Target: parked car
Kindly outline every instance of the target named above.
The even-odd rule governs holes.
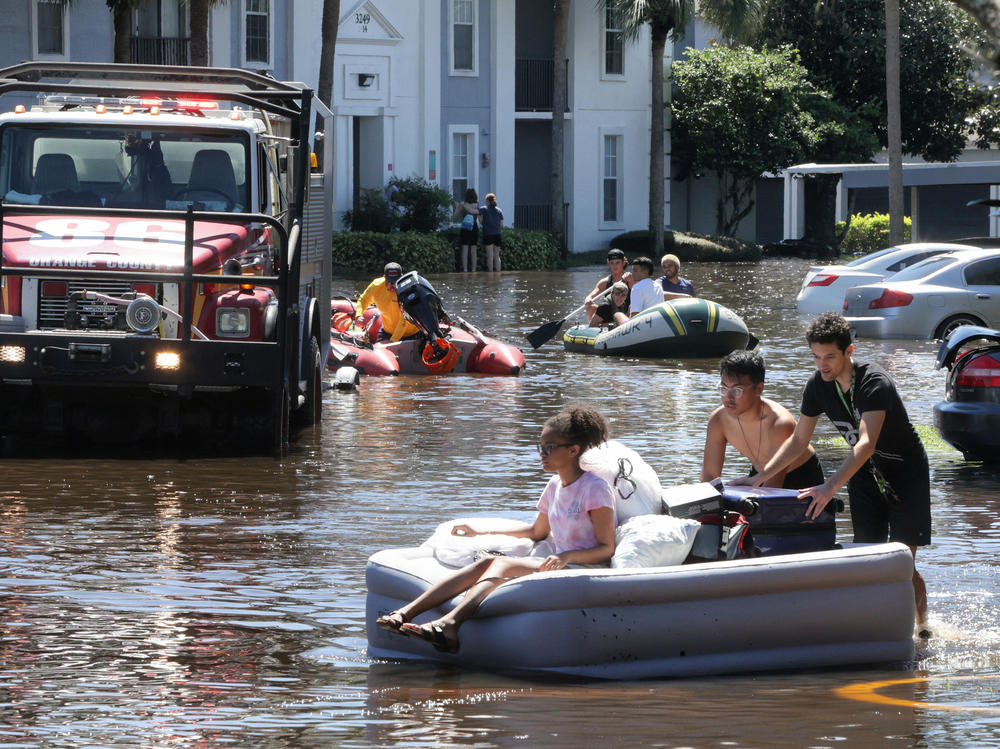
[[[851,287],[880,281],[933,255],[969,249],[967,245],[943,243],[906,243],[869,254],[845,264],[811,267],[805,277],[796,299],[799,312],[813,315],[832,310],[838,311],[842,309],[845,292]]]
[[[1000,327],[1000,249],[987,250],[979,248],[933,256],[899,272],[882,282],[853,287],[845,293],[844,313],[859,337],[886,338],[945,338],[955,329],[963,325]]]
[[[969,326],[963,326],[954,330],[941,345],[937,357],[937,368],[949,369],[945,400],[934,405],[934,424],[943,439],[962,452],[966,459],[978,459],[988,461],[1000,461],[1000,330]]]

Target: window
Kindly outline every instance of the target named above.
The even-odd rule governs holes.
[[[601,222],[607,224],[616,224],[622,222],[622,166],[621,162],[622,150],[622,135],[603,135],[602,203]]]
[[[624,76],[624,36],[622,28],[621,11],[606,7],[604,15],[604,76]]]
[[[451,22],[450,26],[451,42],[450,46],[451,56],[451,73],[459,75],[473,75],[477,73],[476,61],[477,55],[476,30],[476,0],[451,0]]]
[[[270,0],[246,0],[245,25],[245,64],[270,66],[271,62],[271,23]]]
[[[995,286],[1000,285],[1000,259],[989,259],[970,264],[965,271],[965,278],[967,286]]]
[[[32,4],[32,30],[34,45],[34,53],[38,59],[68,59],[68,39],[67,4],[62,0],[36,0]]]
[[[474,132],[453,131],[451,137],[450,173],[452,189],[452,194],[455,200],[460,202],[464,200],[466,190],[471,187],[475,190],[474,167],[475,147],[473,142]]]

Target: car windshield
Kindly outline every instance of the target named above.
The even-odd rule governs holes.
[[[867,254],[845,264],[845,267],[851,267],[855,268],[869,264],[881,258],[890,253],[896,252],[900,249],[897,247],[892,247],[868,254]]]
[[[249,137],[245,132],[189,129],[132,129],[108,126],[96,126],[40,124],[9,125],[3,129],[0,153],[0,193],[7,203],[71,206],[101,206],[146,209],[185,209],[189,203],[201,210],[242,211],[248,207],[248,159]]]
[[[892,282],[916,280],[924,278],[930,274],[951,264],[956,262],[956,258],[952,256],[936,256],[926,259],[907,268],[902,270],[891,276]]]

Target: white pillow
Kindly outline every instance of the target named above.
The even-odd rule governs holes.
[[[440,524],[429,539],[423,543],[421,547],[432,547],[435,558],[442,564],[454,567],[462,567],[473,562],[477,553],[483,551],[495,551],[507,556],[521,557],[530,555],[534,543],[531,539],[511,536],[491,531],[510,527],[517,524],[517,521],[501,518],[477,518],[457,519]],[[466,524],[483,534],[469,537],[451,535],[451,529],[458,524]]]
[[[661,485],[655,470],[634,450],[615,440],[609,440],[584,452],[580,459],[582,469],[595,473],[611,486],[616,502],[616,522],[619,526],[634,516],[662,513]]]
[[[693,520],[677,518],[667,515],[640,515],[632,518],[616,529],[616,551],[611,560],[611,568],[627,568],[668,566],[680,564],[687,558],[701,524]]]

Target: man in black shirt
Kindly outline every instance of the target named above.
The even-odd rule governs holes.
[[[805,335],[818,370],[804,388],[800,417],[794,431],[758,474],[745,481],[759,486],[796,459],[808,444],[821,414],[826,414],[851,447],[851,454],[823,484],[800,490],[800,498],[812,498],[805,514],[815,519],[843,485],[847,484],[855,542],[882,542],[887,539],[907,544],[915,557],[917,547],[930,544],[929,461],[890,376],[878,364],[854,362],[849,323],[841,316],[830,312],[818,316]],[[913,580],[918,628],[922,637],[930,636],[926,627],[926,589],[922,576],[914,569]]]

